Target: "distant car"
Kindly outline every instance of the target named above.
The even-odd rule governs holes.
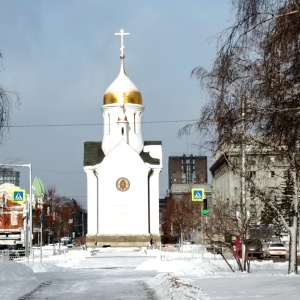
[[[190,245],[192,243],[188,241],[184,241],[183,244],[184,245]]]
[[[263,258],[264,256],[263,246],[261,241],[258,239],[247,239],[246,241],[245,239],[245,244],[248,255],[249,256],[257,257],[259,258]]]
[[[262,242],[263,252],[263,257],[269,257],[270,256],[269,253],[269,248],[268,250],[269,243],[265,242]]]
[[[162,247],[167,247],[171,248],[175,247],[179,247],[179,244],[175,243],[174,244],[170,243],[165,243],[167,244],[162,244]]]
[[[284,258],[286,255],[287,251],[285,246],[284,243],[278,242],[274,243],[270,243],[268,246],[268,252],[269,256],[279,256],[280,258]]]

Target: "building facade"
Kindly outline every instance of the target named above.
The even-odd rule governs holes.
[[[11,168],[0,168],[0,184],[11,183],[9,184],[14,184],[15,186],[19,186],[20,184],[20,173],[19,171],[15,171]]]
[[[168,164],[168,175],[169,189],[171,189],[172,184],[202,184],[207,183],[207,156],[195,156],[191,155],[189,156],[185,155],[179,156],[170,156]]]
[[[15,185],[10,183],[6,183],[1,185],[0,186],[0,249],[18,249],[24,245],[24,229],[23,231],[25,219],[24,218],[25,214],[24,210],[25,204],[14,203],[11,198],[12,191],[18,188]]]
[[[286,178],[286,172],[289,167],[288,162],[272,151],[257,151],[252,145],[247,145],[245,149],[245,170],[244,174],[245,182],[245,202],[247,214],[251,216],[256,216],[253,220],[259,224],[262,210],[264,206],[262,199],[262,194],[267,199],[276,195],[281,195],[283,191]],[[219,200],[228,202],[228,204],[235,204],[237,212],[242,199],[241,170],[241,153],[240,146],[229,147],[226,151],[218,151],[214,157],[214,161],[210,169],[212,176],[213,195],[214,201]]]

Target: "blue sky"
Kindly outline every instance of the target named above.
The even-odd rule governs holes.
[[[108,1],[94,0],[25,0],[0,0],[0,47],[3,57],[0,73],[0,84],[8,90],[19,93],[21,101],[20,107],[12,106],[11,129],[2,142],[0,154],[0,163],[32,164],[32,175],[41,178],[46,188],[55,187],[59,195],[75,198],[85,206],[86,196],[86,176],[83,170],[83,141],[102,141],[103,121],[101,108],[103,95],[106,89],[119,73],[120,38],[113,35],[122,28],[131,35],[125,37],[125,66],[127,74],[142,93],[145,110],[143,117],[143,135],[145,140],[161,140],[163,147],[163,170],[161,174],[160,197],[165,196],[167,185],[168,156],[185,154],[210,155],[197,147],[199,137],[195,134],[181,138],[176,137],[178,130],[189,122],[183,120],[196,120],[199,116],[201,108],[207,99],[202,92],[196,79],[190,77],[192,69],[200,65],[209,69],[215,56],[217,43],[216,36],[224,29],[230,26],[230,0],[224,0],[151,0],[112,0]],[[28,171],[21,168],[21,187],[28,188]]]

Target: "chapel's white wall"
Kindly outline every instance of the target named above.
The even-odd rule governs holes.
[[[148,174],[149,168],[144,163],[138,154],[123,141],[113,149],[104,159],[102,163],[97,169],[99,180],[99,226],[98,230],[99,234],[146,234],[149,232],[148,223]],[[121,177],[126,177],[130,182],[130,188],[124,192],[119,191],[116,187],[116,182]]]
[[[160,145],[145,145],[144,150],[144,152],[149,152],[150,157],[156,158],[160,160],[160,165],[148,166],[152,168],[152,172],[151,175],[149,179],[150,193],[149,191],[150,199],[150,233],[153,234],[159,234],[159,175],[162,169],[162,146]]]
[[[159,175],[161,171],[161,169],[153,169],[151,175],[149,179],[150,191],[150,233],[153,234],[159,234]]]
[[[87,234],[90,235],[97,234],[97,178],[94,173],[93,171],[94,167],[85,167],[84,170],[86,172],[87,176],[87,209],[88,213],[87,226]]]

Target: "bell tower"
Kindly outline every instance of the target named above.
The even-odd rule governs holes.
[[[141,123],[142,121],[142,115],[144,108],[142,105],[142,97],[140,92],[136,86],[132,82],[127,75],[125,71],[124,64],[125,57],[124,52],[125,47],[123,41],[124,35],[130,35],[122,30],[114,35],[121,35],[121,53],[120,57],[121,61],[121,66],[119,74],[117,77],[107,89],[104,95],[102,108],[104,121],[104,127],[102,149],[105,155],[115,147],[122,139],[139,154],[142,150],[144,146]]]

